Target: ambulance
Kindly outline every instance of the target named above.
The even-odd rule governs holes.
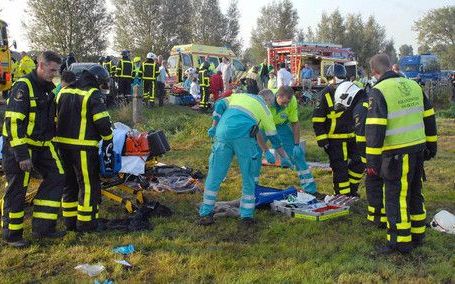
[[[167,61],[167,66],[170,76],[166,83],[170,85],[185,81],[184,80],[184,71],[191,67],[198,68],[204,61],[206,56],[208,56],[208,60],[210,64],[209,70],[214,71],[221,62],[223,57],[227,57],[232,64],[233,70],[233,76],[232,81],[237,82],[247,71],[245,66],[240,61],[232,50],[228,48],[195,44],[187,44],[185,45],[180,45],[174,46],[171,50],[170,55]]]

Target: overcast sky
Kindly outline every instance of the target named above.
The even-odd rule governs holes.
[[[341,1],[329,0],[293,0],[294,7],[297,9],[299,16],[299,27],[306,29],[306,27],[310,26],[315,29],[324,11],[328,14],[338,8],[344,17],[349,13],[360,13],[364,19],[368,18],[370,15],[374,15],[376,19],[381,25],[385,27],[387,38],[393,38],[397,50],[403,44],[412,44],[415,50],[417,50],[417,35],[412,29],[413,23],[424,15],[429,10],[451,5],[455,5],[455,0],[380,0],[345,0]],[[21,22],[25,17],[26,0],[0,0],[0,9],[2,10],[0,18],[9,24],[10,38],[16,40],[18,44],[18,50],[27,50],[29,45],[22,27]],[[272,2],[272,0],[239,0],[239,7],[241,15],[240,22],[240,35],[243,40],[244,45],[248,45],[252,28],[256,26],[256,19],[259,14],[260,8],[266,4]],[[219,0],[224,13],[230,0]]]

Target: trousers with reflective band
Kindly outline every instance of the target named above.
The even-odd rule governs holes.
[[[383,176],[385,191],[385,211],[387,218],[387,240],[391,246],[395,246],[401,250],[410,250],[412,245],[411,242],[421,242],[425,235],[425,220],[426,214],[424,204],[424,198],[422,194],[423,153],[419,152],[417,153],[403,154],[388,157],[384,155],[381,167],[381,175]]]
[[[373,176],[365,175],[365,182],[366,196],[368,203],[368,210],[367,219],[370,221],[375,223],[376,225],[385,224],[387,219],[386,218],[384,205],[383,180],[380,176]]]
[[[58,156],[53,147],[40,147],[38,151],[31,147],[29,153],[34,167],[41,175],[43,179],[34,198],[33,207],[32,231],[38,233],[47,233],[55,230],[58,213],[59,213],[64,183],[64,173]],[[25,198],[30,178],[30,173],[21,170],[9,145],[5,141],[3,145],[4,149],[3,162],[6,181],[5,193],[2,200],[2,219],[3,239],[14,241],[22,238],[23,228],[23,215]]]
[[[207,108],[208,106],[210,91],[209,93],[210,79],[207,75],[207,70],[200,70],[199,73],[199,78],[200,92],[201,98],[199,106],[202,108]]]
[[[61,154],[66,173],[66,178],[62,201],[63,215],[65,223],[68,229],[72,229],[76,228],[87,231],[96,229],[98,209],[101,199],[101,188],[99,174],[99,158],[97,149],[84,151],[80,150],[66,149],[61,148]]]
[[[256,139],[249,138],[240,138],[225,142],[215,142],[212,147],[212,151],[209,158],[209,169],[205,183],[205,187],[203,199],[203,203],[200,208],[199,212],[200,216],[207,216],[213,213],[215,204],[220,186],[227,174],[234,156],[236,156],[242,177],[242,195],[240,205],[240,215],[242,218],[249,217],[253,217],[255,208],[255,187],[254,176],[258,157],[256,145]]]
[[[360,180],[361,180],[364,169],[364,165],[361,161],[360,155],[354,138],[345,141],[330,140],[329,149],[328,147],[327,153],[329,156],[330,163],[333,173],[333,179],[334,189],[336,194],[345,194],[356,193],[358,189]]]
[[[316,183],[312,174],[309,168],[305,158],[305,153],[302,148],[302,155],[297,157],[293,156],[294,143],[294,139],[293,132],[289,124],[282,124],[277,126],[277,130],[278,136],[282,142],[282,146],[286,153],[291,159],[292,162],[295,166],[295,170],[298,176],[302,190],[308,193],[313,194],[317,192],[317,188]],[[257,148],[259,159],[257,159],[257,166],[255,176],[255,182],[258,183],[261,169],[262,165],[262,150],[258,144]],[[267,137],[264,132],[262,135],[267,143]]]
[[[383,95],[387,105],[388,117],[387,115],[386,135],[383,146],[383,150],[404,148],[405,147],[420,144],[426,142],[425,128],[423,123],[424,111],[423,93],[421,87],[415,82],[401,77],[396,78],[392,78],[382,81],[373,88],[380,90]]]

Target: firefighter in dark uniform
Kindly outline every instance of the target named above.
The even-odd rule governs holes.
[[[363,173],[363,167],[358,149],[356,145],[352,112],[351,107],[345,110],[337,111],[334,104],[334,96],[337,86],[345,80],[346,76],[346,70],[344,66],[339,64],[334,64],[328,68],[326,76],[329,80],[330,84],[321,91],[320,99],[314,111],[312,120],[318,146],[322,147],[328,155],[333,173],[333,181],[335,193],[338,194],[358,196],[357,190]]]
[[[115,81],[116,70],[116,66],[113,64],[111,56],[106,56],[102,66],[106,69],[110,76],[110,91],[108,95],[106,97],[106,106],[108,107],[114,104],[114,98],[116,97],[117,91]]]
[[[98,225],[97,223],[99,206],[101,199],[100,168],[98,150],[98,143],[102,138],[102,152],[108,151],[112,155],[112,141],[113,137],[109,113],[107,112],[102,92],[109,92],[109,73],[99,65],[93,65],[82,73],[80,79],[60,92],[57,98],[57,134],[55,139],[58,143],[60,152],[66,172],[66,177],[62,203],[63,215],[67,229],[86,232],[96,230]]]
[[[337,87],[335,94],[335,109],[340,111],[351,107],[353,116],[355,137],[356,142],[362,164],[362,168],[365,168],[366,164],[366,155],[365,151],[366,147],[365,129],[365,125],[368,109],[368,96],[364,89],[359,88],[355,82],[343,82]],[[366,193],[368,204],[368,209],[367,220],[371,221],[377,226],[381,228],[385,228],[386,222],[385,210],[383,204],[383,182],[381,177],[377,176],[370,176],[366,175],[365,181]],[[351,183],[358,181],[356,180],[350,180]]]
[[[133,77],[133,64],[129,57],[129,51],[123,50],[121,53],[122,58],[120,59],[116,68],[116,74],[118,82],[118,89],[117,94],[122,98],[126,99],[131,96],[131,85]]]
[[[112,78],[113,77],[114,77],[116,73],[116,67],[112,62],[112,60],[110,56],[107,56],[105,59],[105,60],[102,65],[108,72]]]
[[[6,178],[6,188],[2,203],[2,237],[10,246],[21,247],[27,246],[28,242],[23,239],[24,213],[24,202],[32,168],[37,169],[43,178],[33,202],[32,236],[36,238],[49,237],[61,237],[65,233],[56,231],[56,225],[64,184],[64,171],[52,141],[55,135],[55,110],[54,95],[52,91],[55,87],[52,80],[58,72],[61,62],[61,57],[54,52],[46,51],[39,56],[37,69],[16,81],[7,104],[3,129],[3,167]]]
[[[200,104],[199,103],[200,108],[204,110],[208,108],[209,104],[209,99],[210,91],[209,93],[210,81],[209,70],[208,70],[210,66],[208,62],[204,62],[201,66],[199,72],[199,77],[200,93],[201,97]]]
[[[378,253],[386,253],[395,252],[408,253],[415,247],[422,244],[425,233],[425,226],[426,212],[422,193],[423,163],[436,155],[437,147],[437,132],[434,111],[428,99],[423,93],[422,89],[415,81],[404,78],[392,71],[389,57],[385,54],[377,54],[370,59],[370,66],[373,74],[378,80],[369,95],[369,108],[366,123],[366,140],[367,174],[371,176],[379,175],[384,179],[385,211],[387,218],[387,246],[379,249]]]
[[[144,86],[144,100],[147,105],[153,106],[154,104],[157,93],[157,77],[160,73],[159,71],[159,67],[155,61],[157,56],[151,52],[149,52],[146,57],[146,61],[142,63],[143,76]]]

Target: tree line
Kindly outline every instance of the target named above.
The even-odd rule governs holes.
[[[92,59],[102,54],[109,44],[109,35],[113,34],[113,46],[115,50],[129,49],[135,54],[143,56],[150,51],[167,56],[172,46],[179,44],[194,43],[230,47],[247,62],[258,63],[265,59],[266,51],[264,44],[270,40],[287,39],[301,41],[338,43],[351,48],[356,54],[360,65],[366,67],[369,58],[379,52],[386,52],[395,63],[399,56],[414,54],[412,45],[402,45],[396,52],[393,39],[386,38],[385,28],[372,15],[365,19],[359,14],[354,13],[343,15],[337,10],[329,14],[323,13],[316,28],[299,29],[299,15],[291,0],[279,0],[263,6],[251,32],[250,46],[243,46],[239,33],[240,29],[239,21],[240,13],[237,0],[231,0],[226,11],[222,12],[218,0],[110,0],[116,10],[109,14],[106,5],[106,0],[28,0],[27,20],[24,24],[32,49],[40,50],[44,46],[64,54],[73,52],[81,59]],[[417,53],[433,52],[439,55],[443,68],[455,69],[455,5],[432,10],[413,24],[420,45]]]

